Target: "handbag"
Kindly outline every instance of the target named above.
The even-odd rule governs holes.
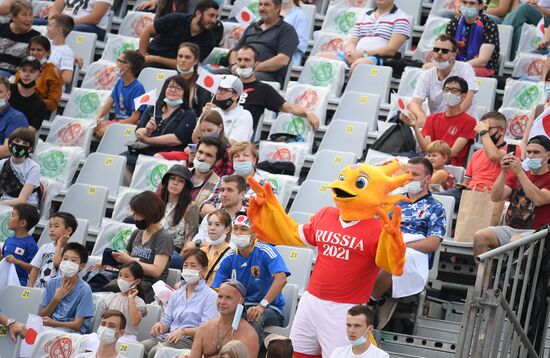
[[[152,146],[148,144],[140,141],[135,140],[137,141],[130,141],[124,144],[128,147],[128,152],[131,154],[140,154],[146,149]]]

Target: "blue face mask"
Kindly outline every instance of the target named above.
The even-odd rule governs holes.
[[[5,104],[7,104],[5,99],[0,99],[0,107],[3,107],[7,105]]]
[[[545,92],[547,100],[549,97],[550,99],[550,82],[547,86],[546,88],[545,86]]]
[[[527,158],[523,161],[522,165],[524,169],[535,170],[537,170],[541,168],[542,166],[542,158]]]
[[[366,334],[368,332],[365,332],[365,334],[360,337],[354,341],[350,340],[346,334],[346,339],[348,343],[355,347],[358,346],[360,346],[366,343],[367,341]],[[366,330],[368,331],[368,329]]]
[[[169,99],[165,97],[163,101],[169,106],[171,107],[175,107],[180,105],[184,102],[183,101],[181,98],[177,100],[169,100]]]
[[[252,170],[253,166],[251,161],[246,161],[244,162],[233,162],[233,169],[235,170],[235,174],[238,175],[243,176],[247,174]]]
[[[461,6],[460,9],[462,16],[468,19],[471,19],[477,17],[478,13],[478,9],[476,8],[472,8],[464,6]]]

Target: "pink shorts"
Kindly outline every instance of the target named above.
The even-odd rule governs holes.
[[[329,358],[332,352],[335,348],[344,346],[348,344],[346,340],[346,318],[348,310],[356,304],[341,303],[324,300],[317,297],[306,291],[301,298],[297,310],[292,326],[290,335],[295,353],[296,352],[309,355],[317,355],[322,354],[322,358]]]

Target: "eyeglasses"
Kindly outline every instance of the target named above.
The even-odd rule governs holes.
[[[449,92],[453,94],[460,94],[461,92],[462,91],[458,88],[452,88],[444,87],[443,90],[443,92],[447,93]]]
[[[445,55],[452,51],[453,50],[441,48],[435,47],[434,46],[433,51],[434,53],[438,53],[438,52],[443,54]]]
[[[184,91],[183,88],[177,86],[173,86],[171,85],[166,88],[169,90],[171,90],[177,92],[182,92]]]
[[[127,63],[127,61],[117,58],[117,60],[115,61],[125,64]]]

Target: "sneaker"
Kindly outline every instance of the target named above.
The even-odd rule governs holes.
[[[397,301],[391,298],[387,298],[384,303],[381,304],[376,310],[376,318],[377,324],[376,328],[380,330],[384,328],[384,326],[388,323],[392,316],[394,312],[397,305]]]

